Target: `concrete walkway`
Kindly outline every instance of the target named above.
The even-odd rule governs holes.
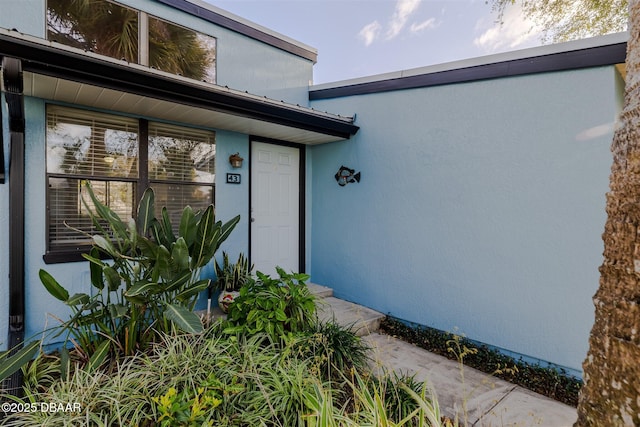
[[[395,338],[376,332],[384,315],[367,308],[334,297],[331,288],[310,284],[312,292],[325,298],[320,310],[320,318],[329,319],[334,318],[339,324],[354,326],[372,348],[374,368],[401,373],[415,374],[418,380],[426,380],[433,386],[442,412],[452,418],[458,416],[461,426],[486,427],[524,427],[533,426],[556,427],[571,427],[577,418],[576,409],[523,388],[468,367],[461,369],[458,363]]]

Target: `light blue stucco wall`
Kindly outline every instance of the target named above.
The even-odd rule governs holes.
[[[243,252],[247,256],[249,252],[248,244],[249,240],[249,139],[247,135],[221,131],[216,132],[216,218],[224,222],[237,215],[241,216],[240,221],[226,242],[222,245],[218,254],[219,260],[222,251],[228,251],[231,259],[237,259],[238,252]],[[230,155],[238,152],[243,159],[245,159],[241,168],[232,168],[228,160]],[[226,173],[241,174],[241,184],[226,184]]]
[[[217,26],[197,17],[185,13],[171,7],[152,0],[119,0],[120,3],[211,36],[217,38],[217,84],[254,94],[305,106],[308,104],[308,88],[313,76],[313,62],[227,29]],[[41,38],[45,38],[45,0],[0,0],[0,27],[17,29],[21,32]]]
[[[350,141],[311,147],[312,211],[311,265],[312,281],[335,288],[336,295],[403,319],[447,331],[457,330],[472,339],[579,371],[588,347],[588,336],[593,320],[592,296],[597,288],[603,247],[601,236],[606,218],[604,209],[611,159],[609,148],[620,99],[620,84],[614,66],[575,71],[551,73],[340,98],[312,102],[312,107],[344,114],[356,112],[360,132]],[[342,164],[362,173],[361,183],[338,187],[333,176]]]

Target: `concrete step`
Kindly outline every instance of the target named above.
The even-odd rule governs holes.
[[[312,294],[318,297],[324,298],[333,296],[333,289],[325,286],[320,285],[313,283],[307,283],[308,288]]]
[[[385,316],[378,312],[351,302],[343,300],[333,297],[333,292],[332,288],[312,283],[307,285],[313,294],[320,298],[318,301],[318,316],[323,321],[334,321],[339,324],[346,327],[352,327],[355,333],[360,336],[365,336],[378,330],[381,321]]]
[[[354,332],[360,336],[365,336],[378,330],[381,321],[385,316],[378,312],[369,308],[347,301],[332,297],[327,297],[319,301],[318,308],[318,315],[321,320],[326,321],[334,321],[339,324],[346,327],[352,327]]]

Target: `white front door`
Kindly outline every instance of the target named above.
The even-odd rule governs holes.
[[[280,266],[287,272],[299,272],[299,242],[300,206],[299,202],[300,184],[300,152],[299,148],[264,143],[253,141],[251,151],[251,262],[255,264],[255,270],[277,277],[275,267]]]

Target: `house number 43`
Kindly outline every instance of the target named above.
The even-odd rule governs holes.
[[[228,173],[226,175],[226,182],[232,184],[240,184],[241,182],[241,176],[240,174]]]

